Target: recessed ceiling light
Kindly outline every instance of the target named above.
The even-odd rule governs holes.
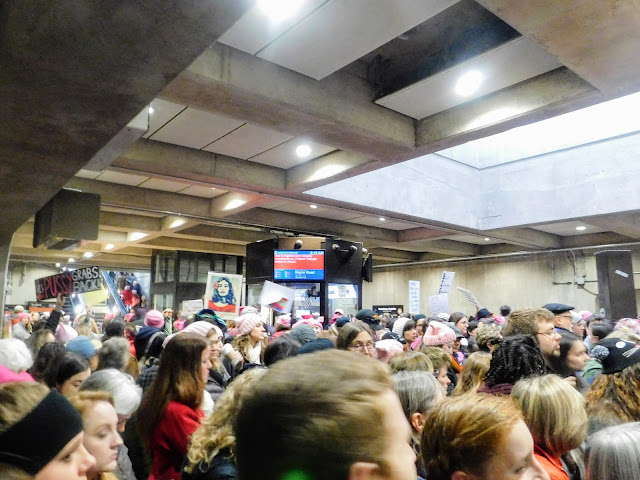
[[[224,210],[232,210],[241,206],[245,204],[246,202],[245,200],[239,199],[233,199],[225,206]]]
[[[131,232],[128,237],[128,241],[136,241],[141,239],[147,236],[147,234],[146,233],[138,232]]]
[[[310,208],[314,209],[317,209],[317,205],[313,204],[312,205],[311,203]]]
[[[56,263],[55,265],[58,269],[61,265],[60,263]]]
[[[215,190],[216,188],[215,187],[211,187],[211,190]]]
[[[150,115],[154,113],[155,111],[154,107],[150,105],[148,108],[148,112]]]
[[[83,254],[83,258],[92,258],[94,255],[94,253],[90,252],[86,252]]]
[[[458,95],[466,97],[471,95],[475,93],[479,88],[481,84],[483,79],[483,75],[479,72],[474,70],[466,73],[462,76],[459,79],[455,86],[455,91]]]
[[[115,246],[112,244],[108,244],[104,247],[106,251],[107,250],[110,250],[114,248]]]
[[[169,230],[170,229],[176,228],[185,224],[186,222],[186,220],[182,218],[177,218],[179,219],[175,219],[169,226]]]
[[[296,153],[298,157],[302,158],[306,157],[310,155],[312,150],[310,146],[306,144],[301,144],[303,145],[299,145],[296,149]]]
[[[69,258],[68,261],[68,263],[74,263],[75,261],[75,259],[73,258]]]
[[[576,229],[578,231],[582,231],[586,230],[587,227],[585,226],[577,226]]]
[[[294,15],[300,6],[302,2],[301,0],[258,0],[257,5],[260,10],[273,22],[280,22]]]
[[[381,221],[385,221],[385,218],[384,217],[380,217],[379,220]]]
[[[483,239],[487,242],[490,241],[490,238],[486,237]]]

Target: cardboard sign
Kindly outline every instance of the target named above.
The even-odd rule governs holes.
[[[102,289],[102,281],[100,275],[99,266],[81,268],[76,270],[38,279],[35,280],[36,297],[38,301],[54,298],[59,294],[68,295],[75,293],[76,294],[100,290]]]
[[[438,294],[446,294],[450,293],[453,283],[455,276],[455,272],[444,271],[442,277]]]
[[[435,316],[440,313],[445,313],[449,314],[450,312],[447,293],[437,295],[428,297],[430,312],[431,316]]]
[[[240,299],[240,295],[242,291],[243,279],[242,275],[231,274],[209,271],[206,285],[204,307],[215,311],[218,316],[225,320],[233,320],[239,315]]]
[[[471,291],[463,288],[461,287],[457,287],[458,289],[463,295],[467,301],[468,301],[474,305],[478,308],[482,308],[482,306],[480,303]]]
[[[184,300],[182,303],[182,316],[186,318],[190,315],[195,314],[201,311],[204,307],[204,303],[202,299],[197,299],[195,300]]]

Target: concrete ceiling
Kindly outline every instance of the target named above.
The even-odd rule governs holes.
[[[0,133],[1,175],[6,187],[0,196],[4,220],[0,225],[0,236],[6,244],[14,233],[11,251],[13,260],[51,263],[67,261],[149,269],[152,250],[185,250],[243,255],[248,242],[297,233],[329,235],[363,242],[379,262],[406,262],[497,253],[631,243],[640,239],[640,206],[626,193],[640,172],[612,168],[597,146],[583,145],[571,153],[550,151],[541,157],[491,157],[491,148],[470,142],[639,91],[640,67],[634,58],[640,49],[640,5],[610,0],[523,2],[458,0],[387,2],[344,0],[306,0],[292,17],[274,24],[249,1],[118,2],[107,7],[88,0],[64,1],[32,8],[11,0],[0,5],[0,20],[4,33],[0,41]],[[69,253],[31,248],[34,213],[64,185],[103,196],[99,238]],[[150,104],[149,127],[137,140],[118,144],[105,168],[83,167]],[[466,98],[451,93],[453,83],[471,68],[487,71],[482,89]],[[567,182],[550,191],[540,186],[560,170],[575,181],[577,207],[566,200]],[[633,162],[636,150],[632,135],[610,140],[627,156],[614,162]],[[598,177],[620,187],[616,197],[595,181]],[[301,144],[311,147],[306,157],[295,154]]]

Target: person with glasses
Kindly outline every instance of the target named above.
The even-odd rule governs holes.
[[[541,307],[551,311],[554,315],[554,324],[559,333],[562,333],[562,331],[566,331],[571,332],[573,325],[573,318],[570,312],[574,307],[559,303],[550,303]]]
[[[351,322],[344,325],[340,330],[337,341],[336,347],[341,350],[347,350],[367,356],[372,357],[376,357],[375,348],[374,335],[370,328],[365,324],[361,322]]]
[[[502,332],[503,337],[518,335],[530,335],[536,340],[542,353],[546,360],[551,358],[560,354],[560,348],[559,341],[561,337],[559,333],[557,333],[554,322],[555,316],[552,312],[544,308],[524,308],[512,311],[507,318],[504,326]]]

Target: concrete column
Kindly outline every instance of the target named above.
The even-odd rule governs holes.
[[[7,278],[12,238],[11,236],[8,240],[4,240],[0,242],[0,313],[2,314],[0,318],[0,338],[6,338],[10,336],[11,326],[11,322],[5,322],[4,311],[6,294]]]

